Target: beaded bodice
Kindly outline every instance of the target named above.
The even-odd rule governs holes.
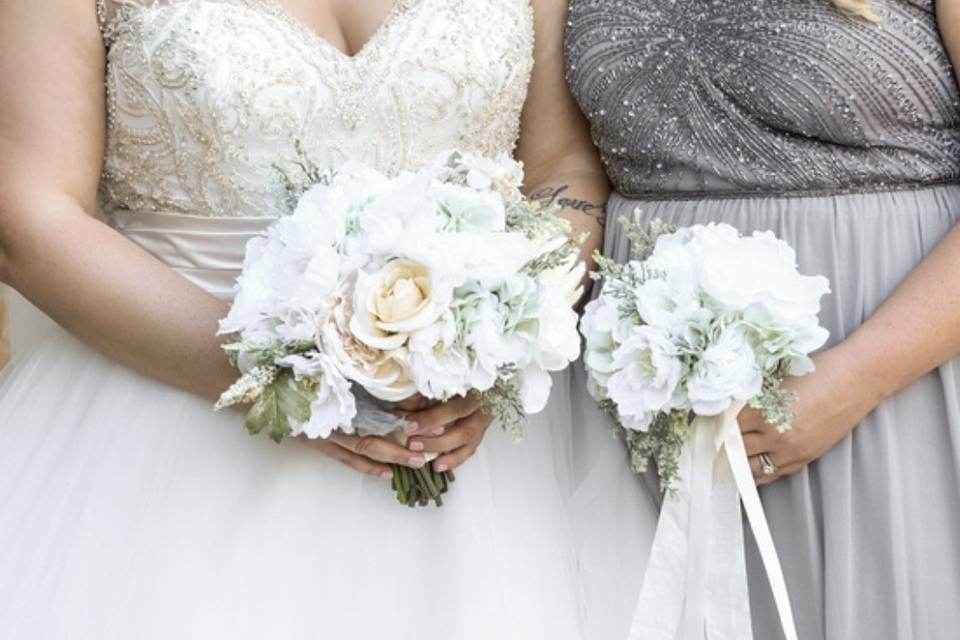
[[[617,189],[625,195],[661,197],[666,195],[764,193],[866,190],[906,184],[951,181],[960,178],[960,101],[953,72],[938,31],[931,0],[873,0],[882,21],[878,24],[845,16],[827,0],[752,0],[723,2],[698,0],[572,0],[566,39],[567,74],[574,94],[592,125],[593,136]]]
[[[417,167],[444,150],[454,148],[491,154],[513,150],[532,65],[533,25],[529,0],[399,0],[374,37],[352,58],[329,44],[274,0],[99,0],[98,7],[107,46],[108,135],[102,187],[105,210],[158,211],[216,217],[272,217],[282,212],[283,184],[276,166],[298,160],[298,144],[316,165],[333,167],[347,160],[363,161],[389,174]]]

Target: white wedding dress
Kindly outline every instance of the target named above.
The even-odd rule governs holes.
[[[246,434],[239,413],[214,413],[210,402],[150,380],[97,354],[57,327],[8,370],[0,384],[0,638],[140,639],[231,638],[559,640],[585,638],[572,537],[565,512],[570,416],[556,404],[531,422],[520,445],[493,428],[475,457],[460,470],[444,507],[411,510],[397,505],[388,482],[360,475],[296,441],[279,445]],[[527,0],[400,0],[371,41],[353,59],[338,51],[270,0],[127,1],[99,5],[108,49],[108,138],[101,199],[111,225],[210,293],[227,299],[247,241],[282,211],[283,187],[272,164],[296,159],[297,142],[321,165],[359,159],[390,173],[412,168],[451,146],[491,154],[513,149],[532,64],[532,14]]]

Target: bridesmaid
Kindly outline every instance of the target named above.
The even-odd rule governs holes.
[[[798,394],[795,429],[783,435],[749,412],[740,419],[754,471],[783,561],[802,640],[869,638],[920,640],[955,637],[960,624],[960,357],[960,121],[960,102],[952,62],[960,64],[960,0],[814,0],[761,0],[718,2],[695,0],[573,0],[567,22],[567,74],[617,191],[608,208],[607,255],[624,260],[629,243],[615,221],[639,207],[647,219],[657,217],[676,225],[724,221],[746,232],[769,228],[796,247],[802,272],[829,276],[833,291],[821,316],[833,339],[817,359],[818,372],[793,382]],[[750,541],[749,566],[755,638],[765,640],[781,637],[765,577]],[[631,610],[617,615],[625,637]],[[585,465],[622,464],[597,458]],[[629,535],[620,544],[631,553]]]

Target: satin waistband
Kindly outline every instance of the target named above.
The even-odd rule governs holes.
[[[161,261],[210,294],[227,301],[233,299],[235,281],[241,270],[248,241],[264,232],[275,218],[219,218],[162,212],[126,211],[114,211],[107,216],[113,227]]]

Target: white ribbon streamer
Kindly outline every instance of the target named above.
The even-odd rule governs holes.
[[[798,640],[783,573],[747,458],[737,418],[744,405],[736,402],[722,416],[696,417],[691,429],[691,437],[681,452],[678,471],[680,478],[676,496],[667,496],[664,501],[647,569],[628,640],[752,640],[752,633],[745,563],[744,539],[740,506],[741,501],[757,543],[772,590],[786,640]]]

